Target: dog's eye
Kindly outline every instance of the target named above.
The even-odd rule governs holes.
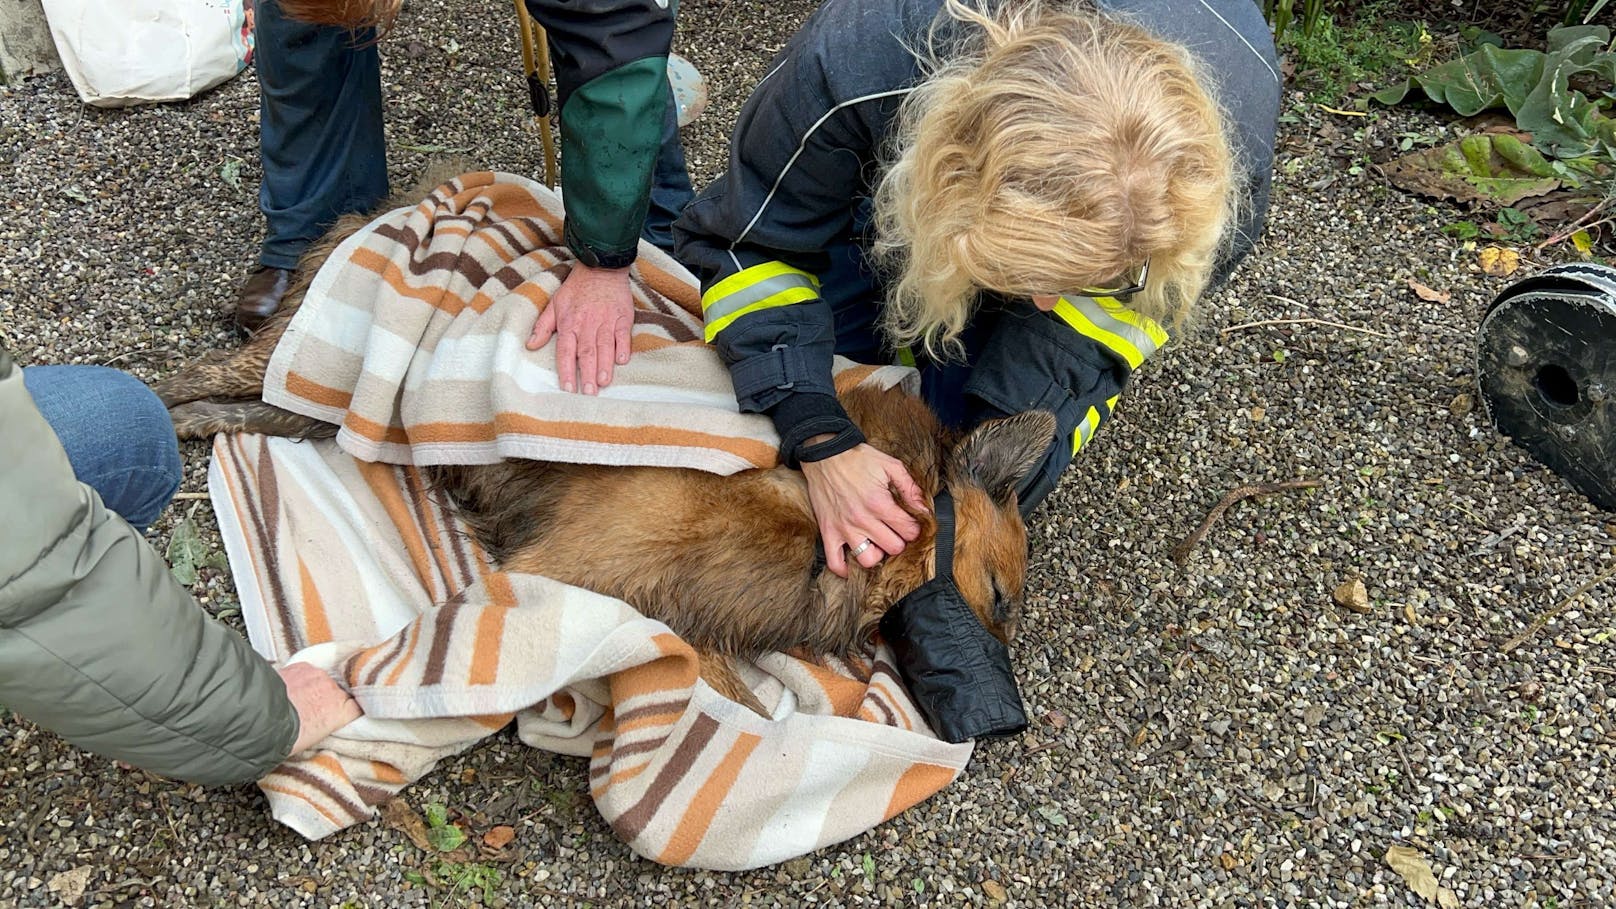
[[[1002,624],[1009,620],[1009,602],[996,577],[992,581],[993,605],[993,612],[994,621]]]

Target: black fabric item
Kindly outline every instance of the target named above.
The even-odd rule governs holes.
[[[883,639],[892,647],[898,669],[911,694],[935,732],[945,740],[955,744],[976,738],[1012,735],[1029,726],[1006,646],[987,630],[965,602],[953,580],[954,515],[952,497],[944,490],[933,500],[937,522],[937,575],[899,602],[883,618],[880,628]]]
[[[840,403],[832,394],[798,394],[779,402],[769,413],[781,434],[781,457],[789,467],[798,468],[803,461],[822,460],[850,449],[865,441],[863,434],[853,423]],[[807,440],[822,433],[830,434],[833,438],[817,445],[806,445]]]

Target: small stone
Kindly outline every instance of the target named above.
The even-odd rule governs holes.
[[[1409,625],[1419,625],[1420,623],[1415,607],[1411,604],[1404,604],[1401,611],[1404,619]]]
[[[1468,393],[1462,393],[1455,396],[1450,403],[1449,408],[1450,412],[1455,416],[1463,416],[1469,414],[1474,410],[1475,402],[1474,397]]]
[[[1332,593],[1332,600],[1339,606],[1359,614],[1366,614],[1372,611],[1370,606],[1366,588],[1361,579],[1353,578],[1338,585]]]
[[[1253,406],[1249,412],[1249,417],[1252,422],[1262,422],[1265,417],[1265,408],[1261,406]]]
[[[1007,890],[998,882],[991,879],[983,881],[981,885],[982,889],[992,903],[996,904],[1005,902],[1008,898]]]

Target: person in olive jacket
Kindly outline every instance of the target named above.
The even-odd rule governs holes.
[[[0,543],[0,705],[82,747],[162,775],[208,786],[254,780],[360,715],[358,706],[325,672],[296,662],[277,671],[234,632],[211,618],[172,577],[165,561],[125,519],[107,508],[99,491],[79,481],[62,443],[39,409],[9,353],[0,347]],[[82,403],[109,394],[121,398],[109,403],[138,409],[144,386],[91,381],[79,385]],[[127,446],[135,439],[104,433],[105,445]],[[96,373],[118,375],[115,371],[84,368],[77,378]],[[54,367],[60,376],[74,377],[76,368]]]

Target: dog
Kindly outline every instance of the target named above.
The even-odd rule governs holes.
[[[719,693],[768,715],[735,670],[735,662],[778,650],[805,656],[849,655],[864,648],[886,611],[933,576],[936,527],[929,513],[916,514],[921,534],[900,553],[867,570],[850,560],[846,579],[826,570],[804,474],[784,466],[722,476],[689,469],[603,466],[508,460],[499,464],[426,468],[431,487],[453,505],[479,543],[504,570],[534,573],[624,600],[674,631],[700,654],[702,675]],[[977,619],[1000,640],[1009,643],[1020,616],[1027,552],[1026,530],[1017,507],[1015,489],[1042,459],[1055,433],[1055,417],[1039,410],[985,423],[966,434],[948,432],[922,401],[902,390],[856,387],[840,399],[870,443],[901,461],[929,500],[945,487],[955,499],[954,579]],[[297,438],[333,437],[337,427],[262,402],[264,368],[319,267],[342,240],[369,220],[349,215],[304,256],[280,310],[238,350],[210,353],[155,386],[181,438],[205,438],[217,432],[253,432]]]

